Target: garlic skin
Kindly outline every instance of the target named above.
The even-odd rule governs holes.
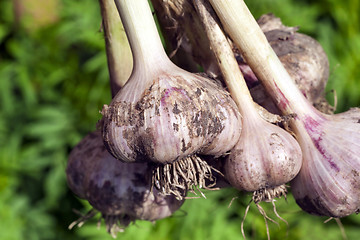
[[[100,131],[96,131],[87,135],[71,152],[66,170],[68,183],[71,190],[81,198],[87,199],[91,205],[102,213],[105,220],[112,216],[120,221],[120,224],[125,226],[136,219],[152,221],[170,216],[175,211],[182,205],[183,201],[176,200],[174,196],[166,196],[162,195],[155,189],[151,190],[151,176],[152,170],[147,164],[141,163],[124,163],[116,159],[108,153],[103,144]]]
[[[304,129],[296,127],[296,135],[300,135],[299,142],[303,150],[304,158],[303,166],[298,176],[291,182],[292,190],[295,199],[302,209],[312,214],[334,217],[343,217],[360,210],[360,109],[353,109],[347,112],[330,116],[319,114],[310,116],[306,116],[304,120]]]
[[[126,85],[114,99],[109,107],[103,109],[103,136],[106,144],[111,153],[117,158],[129,162],[140,161],[145,158],[155,162],[168,163],[193,153],[217,155],[223,154],[232,148],[239,137],[239,132],[234,129],[241,129],[239,113],[229,94],[208,79],[182,71],[175,68],[170,73],[154,76],[154,83],[143,93],[142,98],[133,103],[128,100],[128,89],[130,85]]]
[[[109,106],[105,105],[102,111],[103,116],[102,123],[102,132],[105,145],[113,156],[125,162],[133,162],[150,161],[163,164],[172,162],[192,154],[203,154],[220,155],[224,154],[232,148],[239,138],[241,126],[240,115],[234,102],[226,91],[210,79],[193,74],[179,68],[170,61],[163,48],[147,1],[117,0],[116,3],[128,37],[134,57],[134,69],[128,81],[113,99]]]
[[[261,119],[249,119],[244,115],[243,122],[243,127],[240,139],[226,159],[224,166],[225,175],[232,186],[240,190],[251,191],[255,191],[261,189],[272,188],[286,183],[293,179],[298,173],[301,167],[302,157],[300,146],[292,136],[284,130]]]

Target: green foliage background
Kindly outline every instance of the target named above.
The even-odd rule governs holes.
[[[110,102],[110,94],[103,35],[100,31],[100,13],[97,0],[61,0],[58,10],[59,20],[45,27],[28,29],[24,23],[15,21],[12,0],[1,0],[0,5],[0,240],[73,239],[111,239],[103,227],[97,229],[95,219],[84,226],[70,231],[66,227],[78,217],[71,209],[77,209],[85,213],[91,207],[85,202],[75,197],[66,186],[65,170],[68,154],[72,147],[88,132],[94,130],[102,104]],[[288,25],[299,25],[301,31],[318,39],[328,54],[331,65],[331,73],[327,90],[335,89],[337,93],[339,112],[360,105],[360,10],[360,2],[356,0],[339,1],[335,0],[248,0],[248,4],[256,18],[265,13],[272,12],[279,17]],[[155,224],[139,221],[120,234],[119,239],[185,239],[242,239],[240,228],[243,215],[250,196],[231,189],[226,189],[219,191],[206,193],[208,199],[189,200],[173,217],[159,221]],[[276,202],[278,211],[289,223],[269,224],[272,239],[341,239],[341,233],[335,221],[323,223],[326,218],[311,216],[301,211],[296,205],[293,199],[290,195],[287,202],[283,199]],[[245,222],[245,228],[248,239],[267,239],[264,220],[253,204]],[[360,235],[360,216],[353,215],[342,220],[348,239],[358,239]],[[270,204],[261,203],[270,215],[275,218]],[[240,197],[229,207],[230,200],[236,196]],[[328,98],[333,100],[331,93]]]

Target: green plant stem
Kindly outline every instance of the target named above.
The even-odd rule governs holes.
[[[130,75],[133,66],[133,62],[131,50],[124,30],[121,22],[119,14],[116,8],[115,2],[112,0],[99,0],[101,10],[102,18],[102,23],[103,27],[106,46],[106,50],[110,80],[112,95],[113,96],[122,88],[127,81]]]
[[[197,10],[205,28],[210,44],[212,50],[217,59],[217,62],[223,76],[225,82],[227,86],[232,97],[236,103],[239,109],[241,114],[245,114],[248,116],[249,114],[258,115],[257,110],[255,109],[253,100],[249,91],[242,73],[235,58],[231,47],[222,30],[210,13],[211,5],[205,4],[203,0],[193,0],[195,8]]]

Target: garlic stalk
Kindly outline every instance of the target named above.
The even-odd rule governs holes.
[[[257,203],[261,201],[272,201],[274,197],[279,197],[286,192],[275,189],[285,189],[282,185],[293,179],[300,169],[302,157],[300,147],[294,138],[287,132],[279,127],[269,123],[260,117],[251,96],[228,41],[219,26],[212,17],[204,5],[203,0],[193,0],[194,4],[202,19],[212,48],[227,86],[242,115],[242,127],[240,139],[225,160],[225,176],[229,181],[233,187],[242,190],[254,192],[253,200]]]
[[[175,50],[175,57],[180,54],[187,56],[180,61],[181,66],[188,67],[185,61],[193,63],[195,67],[197,62],[203,68],[205,73],[212,77],[216,77],[220,75],[219,70],[217,66],[215,57],[211,51],[209,51],[209,42],[207,38],[206,33],[203,28],[202,23],[190,0],[170,0],[166,1],[160,0],[151,0],[152,3],[156,12],[158,20],[164,31],[163,33]]]
[[[108,67],[109,71],[112,95],[113,97],[126,82],[131,73],[132,67],[132,56],[129,44],[124,30],[121,22],[119,14],[116,8],[115,2],[112,0],[99,0],[102,18],[102,24],[103,28],[106,47],[106,51]]]
[[[298,27],[288,27],[283,25],[280,19],[271,14],[264,14],[256,21],[265,35],[272,48],[296,85],[305,97],[322,112],[331,112],[332,108],[326,101],[324,97],[324,91],[329,75],[329,65],[327,56],[320,44],[314,39],[309,36],[297,32]],[[255,101],[272,113],[281,114],[276,105],[268,95],[263,87],[259,82],[249,66],[242,61],[242,57],[238,56],[237,59],[241,63],[239,65],[242,71],[245,69],[244,76],[247,81],[251,93]]]
[[[125,162],[150,162],[158,164],[161,169],[154,170],[154,185],[162,190],[166,194],[175,194],[181,199],[184,190],[205,182],[205,178],[212,178],[209,167],[207,167],[206,162],[193,155],[198,154],[222,155],[232,148],[239,137],[239,132],[233,129],[241,129],[241,123],[237,107],[227,92],[211,80],[185,71],[179,68],[170,61],[164,50],[153,19],[147,0],[117,0],[115,2],[117,7],[130,43],[134,61],[132,73],[128,81],[113,99],[109,106],[105,105],[102,112],[103,116],[102,132],[105,145],[113,156]]]
[[[242,0],[226,0],[220,1],[210,0],[225,29],[239,48],[249,65],[268,91],[284,114],[295,113],[296,117],[291,122],[291,126],[300,144],[303,154],[303,162],[302,167],[298,175],[291,183],[293,195],[301,208],[312,214],[334,217],[343,217],[359,211],[360,205],[360,115],[359,108],[342,114],[330,115],[322,114],[311,105],[297,88],[273,51],[252,15]]]

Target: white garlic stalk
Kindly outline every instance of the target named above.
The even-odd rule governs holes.
[[[113,156],[125,162],[135,162],[148,161],[160,164],[172,164],[181,160],[187,163],[177,165],[167,166],[161,170],[157,169],[154,183],[166,194],[172,193],[180,186],[188,188],[202,181],[210,175],[200,172],[209,167],[199,167],[199,158],[191,157],[195,154],[201,154],[222,155],[232,148],[241,134],[233,129],[241,129],[241,122],[236,105],[226,91],[209,79],[184,71],[173,64],[166,55],[156,28],[147,0],[122,0],[115,1],[128,37],[134,58],[133,71],[128,81],[113,99],[110,105],[103,108],[103,136],[105,144]],[[173,179],[170,184],[163,183],[169,179]],[[184,171],[177,172],[180,168]],[[181,194],[177,194],[180,199]]]
[[[260,17],[257,22],[265,35],[272,48],[289,74],[291,78],[295,81],[296,85],[303,94],[316,108],[325,113],[333,111],[333,107],[328,104],[324,97],[324,91],[329,75],[329,65],[327,56],[320,44],[314,39],[306,35],[297,32],[298,27],[288,27],[283,25],[280,19],[271,14],[267,14]],[[250,91],[255,101],[272,113],[281,114],[273,100],[266,92],[263,86],[259,82],[249,66],[240,61],[239,65],[241,70],[245,70],[244,76],[251,88]]]
[[[272,191],[277,188],[285,189],[282,185],[293,179],[297,174],[300,169],[302,157],[300,148],[296,140],[287,132],[281,128],[270,123],[261,118],[256,108],[228,41],[219,26],[212,17],[204,5],[202,0],[194,0],[194,4],[200,15],[204,23],[211,47],[216,57],[224,79],[234,100],[237,104],[242,117],[242,128],[240,138],[225,160],[225,176],[235,188],[242,190],[256,192],[253,198],[256,203],[263,200],[272,201],[274,197],[281,197],[276,195],[272,196],[271,193],[281,194],[285,191]]]
[[[360,205],[360,110],[355,108],[349,112],[335,115],[325,115],[316,110],[305,98],[297,88],[273,51],[255,20],[242,0],[231,1],[227,0],[220,1],[210,0],[222,23],[229,35],[238,46],[249,65],[274,99],[280,109],[286,114],[295,113],[296,117],[291,122],[291,126],[300,144],[303,154],[303,162],[302,167],[298,175],[291,183],[293,195],[302,209],[312,214],[334,217],[343,217],[359,211]]]

